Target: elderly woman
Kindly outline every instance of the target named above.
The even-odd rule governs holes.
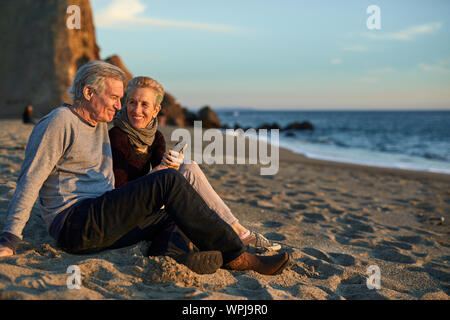
[[[220,216],[239,236],[244,245],[256,251],[279,250],[281,245],[272,243],[260,234],[249,230],[242,226],[222,199],[217,195],[198,165],[194,162],[187,164],[183,163],[183,154],[172,150],[166,151],[166,144],[162,134],[158,129],[157,115],[161,109],[161,104],[164,94],[163,87],[155,80],[148,77],[136,77],[128,82],[126,104],[116,115],[114,119],[114,126],[109,132],[112,150],[115,181],[116,188],[151,172],[167,168],[173,168],[179,170],[204,200],[208,206]]]

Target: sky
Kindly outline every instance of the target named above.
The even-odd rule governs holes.
[[[97,39],[102,59],[117,53],[134,76],[143,75],[156,79],[184,106],[194,110],[206,105],[216,108],[238,107],[277,110],[347,110],[450,109],[450,1],[446,0],[348,0],[344,1],[326,0],[225,0],[91,0]],[[367,10],[372,5],[378,6],[379,11]],[[379,29],[368,28],[378,23]]]

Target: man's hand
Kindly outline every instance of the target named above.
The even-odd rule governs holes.
[[[164,166],[178,170],[181,165],[184,161],[184,156],[182,152],[178,152],[171,150],[170,150],[164,154],[161,164]]]
[[[11,256],[14,254],[13,250],[8,247],[1,245],[0,246],[0,257],[4,257]]]

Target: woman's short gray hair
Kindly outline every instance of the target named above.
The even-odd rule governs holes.
[[[68,92],[73,96],[73,102],[80,102],[85,100],[83,93],[84,86],[87,86],[93,89],[98,93],[103,92],[106,78],[112,78],[124,82],[126,78],[125,73],[119,68],[109,63],[103,61],[97,60],[93,60],[81,66],[75,75],[72,86]]]
[[[143,76],[137,76],[132,79],[128,82],[127,91],[127,100],[132,91],[138,88],[147,88],[151,89],[155,91],[157,95],[156,98],[156,105],[160,105],[163,99],[164,95],[164,89],[162,85],[157,81],[156,80],[149,77]]]

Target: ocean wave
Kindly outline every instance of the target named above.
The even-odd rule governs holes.
[[[356,111],[340,112],[305,112],[254,111],[239,113],[239,120],[245,126],[252,126],[257,127],[269,119],[278,123],[283,127],[293,121],[302,121],[307,120],[314,124],[315,131],[299,131],[280,133],[280,145],[293,151],[314,158],[320,158],[333,161],[358,163],[369,165],[378,165],[384,167],[397,167],[406,166],[408,169],[449,173],[450,169],[450,142],[448,138],[448,129],[450,125],[450,112],[360,112]],[[235,122],[236,118],[227,117],[228,122]]]
[[[447,156],[434,153],[426,152],[424,153],[412,153],[412,155],[413,155],[425,158],[426,159],[436,160],[445,161],[450,163],[450,156]]]

